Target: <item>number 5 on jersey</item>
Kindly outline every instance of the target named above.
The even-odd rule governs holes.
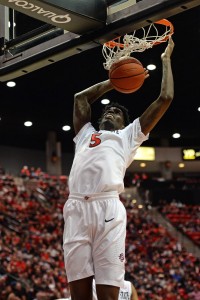
[[[93,134],[92,134],[90,142],[89,147],[94,147],[98,146],[101,142],[101,139],[98,137],[102,134],[100,133],[95,133]]]

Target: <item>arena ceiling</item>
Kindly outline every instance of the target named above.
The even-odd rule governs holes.
[[[102,47],[97,47],[66,59],[44,68],[16,79],[16,87],[8,88],[4,82],[0,82],[0,145],[20,147],[44,150],[48,131],[55,131],[57,135],[57,140],[61,142],[63,152],[74,152],[73,138],[74,134],[73,130],[65,132],[61,130],[63,125],[72,125],[73,94],[91,85],[108,78],[107,72],[103,67]],[[145,145],[157,146],[188,147],[200,147],[200,112],[198,108],[200,104],[200,82],[199,78],[200,62],[199,56],[200,46],[200,6],[194,8],[169,18],[174,25],[175,29],[174,39],[175,47],[172,59],[175,87],[175,95],[173,104],[151,134],[149,141]],[[118,101],[129,109],[132,120],[141,115],[145,108],[159,95],[161,80],[161,65],[160,56],[166,44],[157,46],[142,53],[135,55],[145,66],[150,63],[155,63],[158,69],[150,72],[150,77],[138,92],[128,95],[113,91],[106,94],[104,98]],[[98,101],[92,106],[92,120],[96,126],[103,105]],[[182,135],[180,139],[172,139],[173,132],[178,132]],[[28,120],[33,122],[33,127],[24,127],[23,123]]]

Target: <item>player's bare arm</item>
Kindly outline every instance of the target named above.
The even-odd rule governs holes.
[[[105,93],[113,89],[113,87],[109,80],[104,81],[96,84],[74,95],[74,104],[73,121],[75,133],[77,134],[84,125],[91,120],[91,109],[90,105],[94,102]]]
[[[173,99],[174,95],[174,87],[173,76],[171,66],[171,55],[173,51],[174,45],[172,38],[170,38],[167,46],[164,52],[161,56],[163,69],[161,88],[161,91],[159,96],[156,101],[153,102],[146,110],[142,115],[140,118],[140,122],[142,131],[145,135],[151,131],[161,118],[164,114],[170,105]]]
[[[132,300],[138,300],[138,295],[136,290],[134,286],[133,285],[132,283],[131,285],[132,292],[131,299]]]

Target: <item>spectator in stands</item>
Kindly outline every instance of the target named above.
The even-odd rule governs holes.
[[[22,168],[20,173],[22,178],[25,178],[23,179],[28,178],[30,177],[30,171],[28,167],[29,166],[23,166],[23,168]]]
[[[26,291],[24,287],[23,289],[21,282],[16,282],[15,286],[14,287],[14,292],[15,296],[19,298],[21,300],[27,300],[26,295]]]

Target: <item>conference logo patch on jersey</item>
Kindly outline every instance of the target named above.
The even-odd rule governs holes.
[[[119,256],[119,259],[122,263],[125,259],[124,254],[122,252]]]

